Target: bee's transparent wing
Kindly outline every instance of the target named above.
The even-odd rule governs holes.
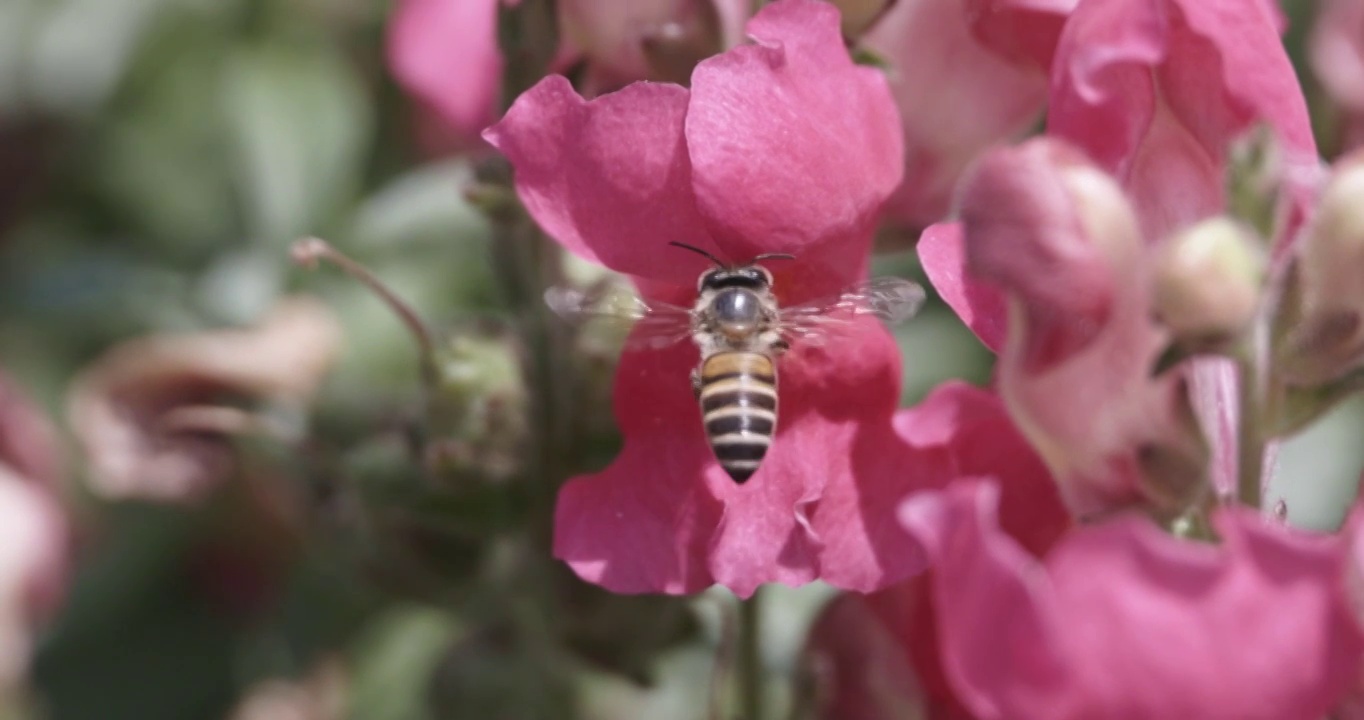
[[[878,277],[848,287],[838,294],[781,310],[781,328],[788,341],[821,344],[853,329],[856,318],[874,316],[891,325],[906,321],[917,313],[926,298],[922,287],[911,281],[895,277]]]
[[[623,336],[628,329],[629,336],[624,338],[625,346],[632,349],[655,349],[669,346],[692,336],[692,318],[690,309],[656,300],[645,300],[626,288],[610,283],[600,283],[585,290],[566,287],[552,287],[546,290],[544,298],[549,308],[562,318],[575,325],[600,327],[614,331]]]

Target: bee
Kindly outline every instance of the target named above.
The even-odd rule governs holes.
[[[690,308],[636,296],[605,285],[585,292],[557,287],[545,291],[545,302],[556,314],[570,321],[605,319],[635,322],[626,346],[633,348],[662,348],[690,337],[700,351],[701,360],[690,376],[709,444],[719,464],[736,483],[742,484],[758,471],[776,433],[779,399],[777,361],[795,343],[823,344],[863,316],[872,315],[894,324],[916,314],[926,297],[921,286],[902,278],[882,277],[858,283],[833,296],[786,308],[779,307],[771,272],[758,262],[795,259],[786,253],[766,253],[741,264],[729,264],[700,248],[674,241],[668,244],[703,255],[714,264],[697,278],[697,299]]]

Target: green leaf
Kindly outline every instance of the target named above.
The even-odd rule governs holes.
[[[328,45],[276,38],[259,45],[239,48],[229,62],[222,109],[236,147],[237,184],[251,238],[277,246],[318,229],[356,190],[371,128],[370,105],[354,69],[338,51]]]

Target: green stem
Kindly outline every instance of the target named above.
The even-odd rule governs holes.
[[[1262,424],[1265,409],[1264,379],[1259,376],[1258,369],[1253,361],[1242,361],[1238,366],[1239,413],[1237,439],[1238,460],[1237,465],[1237,498],[1240,503],[1257,509],[1261,507],[1263,498],[1263,460],[1267,438]]]
[[[764,720],[765,676],[761,655],[761,605],[762,591],[760,587],[750,599],[741,601],[738,634],[738,648],[737,669],[739,689],[743,720]]]

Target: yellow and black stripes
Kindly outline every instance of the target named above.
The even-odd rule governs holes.
[[[709,441],[719,463],[736,482],[743,483],[758,469],[775,433],[777,406],[776,373],[773,361],[763,353],[726,351],[714,354],[704,360],[700,369],[700,400],[703,419]]]

